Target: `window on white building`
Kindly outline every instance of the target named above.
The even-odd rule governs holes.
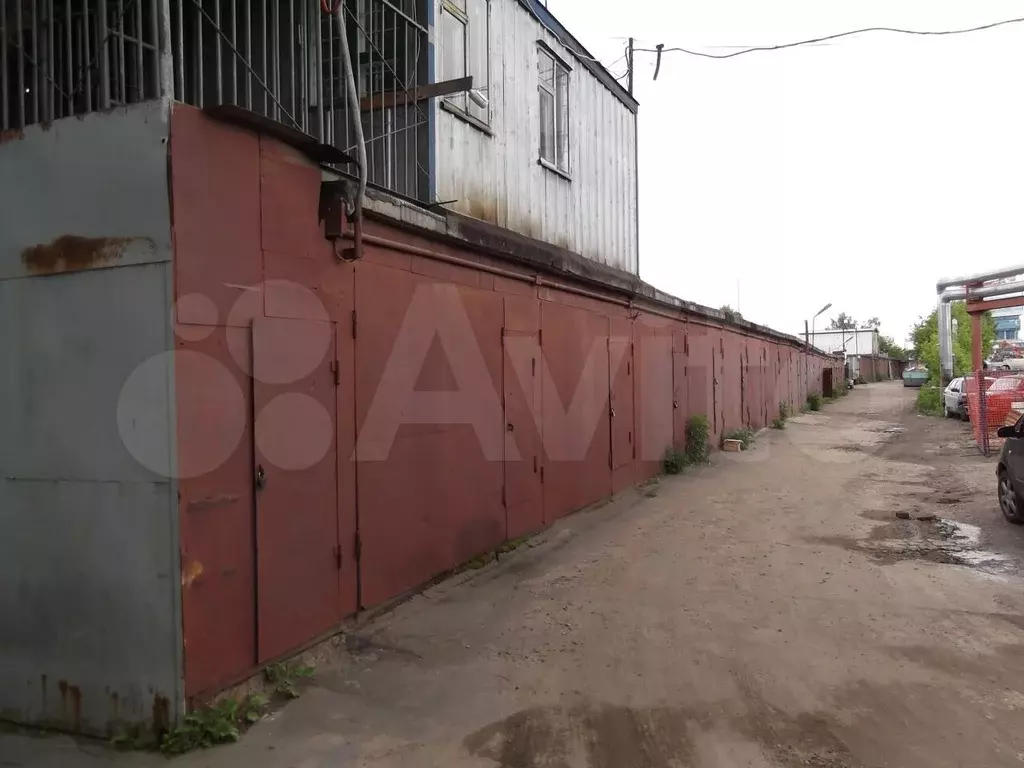
[[[483,96],[482,100],[471,99],[465,91],[444,97],[448,106],[485,124],[490,123],[489,64],[489,0],[441,0],[440,47],[441,65],[440,80],[445,81],[471,76],[473,80],[473,90]]]
[[[540,126],[540,158],[542,162],[566,174],[570,173],[569,151],[569,69],[543,47],[538,47],[538,83]]]

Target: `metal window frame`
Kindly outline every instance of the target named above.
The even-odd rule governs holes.
[[[489,94],[490,82],[490,20],[491,4],[490,0],[467,0],[467,10],[465,11],[447,0],[441,0],[440,6],[441,14],[441,21],[440,25],[443,31],[444,13],[448,13],[463,26],[463,77],[469,76],[474,78],[474,88],[477,84],[476,73],[471,71],[471,55],[475,38],[473,28],[468,9],[471,2],[485,2],[487,23],[485,34],[486,88]],[[471,113],[468,104],[468,94],[453,94],[443,98],[441,102],[446,111],[491,135],[490,129],[491,121],[491,109],[489,103],[485,119]],[[438,37],[438,47],[442,64],[445,60],[444,37],[443,32]],[[465,107],[454,97],[461,95]],[[451,79],[445,72],[439,79]]]
[[[543,125],[539,125],[541,132],[538,137],[538,157],[541,165],[567,178],[571,178],[571,136],[568,129],[571,124],[570,114],[571,68],[542,41],[538,41],[537,51],[539,56],[545,56],[552,61],[553,86],[546,85],[540,77],[539,59],[535,71],[537,75],[538,91],[551,96],[553,104],[551,129],[554,137],[554,153],[552,158],[544,157],[543,136]],[[558,163],[557,135],[558,117],[560,110],[557,83],[559,72],[563,73],[566,79],[564,112],[566,117],[566,126],[567,146],[564,166]]]

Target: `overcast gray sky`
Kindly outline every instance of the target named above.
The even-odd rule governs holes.
[[[842,310],[859,319],[880,316],[883,332],[903,343],[914,320],[934,307],[934,283],[941,277],[1023,263],[1024,197],[1024,23],[961,36],[923,38],[874,32],[819,46],[750,54],[719,61],[666,53],[658,81],[652,81],[654,56],[638,53],[636,95],[640,102],[640,269],[642,278],[679,296],[711,306],[737,305],[746,318],[794,333],[827,301],[835,305],[817,323]],[[597,56],[609,64],[621,56],[625,38],[632,34],[644,48],[660,43],[723,53],[712,46],[767,46],[874,25],[933,30],[966,27],[1024,15],[1024,1],[871,0],[548,0],[549,9]]]

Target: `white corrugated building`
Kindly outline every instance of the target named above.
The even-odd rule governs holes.
[[[537,0],[435,0],[433,25],[437,82],[473,77],[472,89],[435,100],[436,198],[448,208],[564,248],[598,262],[636,274],[638,270],[637,163],[636,101]]]
[[[875,329],[850,329],[848,330],[817,330],[810,333],[809,338],[809,344],[827,352],[845,352],[847,356],[856,355],[879,355],[879,331]]]

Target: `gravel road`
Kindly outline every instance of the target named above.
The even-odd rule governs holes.
[[[1020,766],[1024,761],[1024,587],[1019,571],[1024,554],[1024,529],[1004,524],[996,506],[993,460],[976,456],[966,424],[919,417],[911,411],[915,392],[890,383],[858,387],[846,398],[761,435],[749,453],[715,455],[713,465],[660,481],[598,509],[573,516],[494,564],[454,577],[351,631],[301,698],[253,728],[238,745],[179,758],[171,764],[183,767],[379,768],[651,768]],[[166,766],[152,754],[116,755],[96,744],[9,734],[0,737],[0,766]]]

